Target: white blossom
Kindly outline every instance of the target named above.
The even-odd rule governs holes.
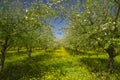
[[[31,20],[34,20],[34,18],[31,18]]]
[[[106,35],[107,35],[106,31],[105,34]]]
[[[101,28],[104,30],[107,28],[105,27]]]
[[[83,21],[86,22],[86,19]]]
[[[78,18],[80,15],[81,14],[77,14]]]
[[[99,36],[97,39],[100,40]]]
[[[111,20],[109,23],[111,24]]]
[[[101,26],[102,30],[108,29],[107,28],[109,24],[110,23],[106,23],[102,25]]]
[[[26,10],[26,14],[28,12],[27,8]]]
[[[113,24],[116,24],[116,22],[113,22]]]
[[[49,8],[52,8],[50,7],[54,4],[48,2],[47,5],[48,3]]]
[[[90,11],[86,12],[89,14],[90,14]]]
[[[25,15],[25,19],[28,19],[27,15],[26,17]]]
[[[57,1],[57,3],[60,3],[62,1]]]

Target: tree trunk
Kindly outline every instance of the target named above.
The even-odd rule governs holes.
[[[0,70],[1,72],[4,68],[4,65],[6,52],[8,45],[8,38],[6,38],[5,41],[2,46],[1,53],[2,53],[1,58]]]
[[[47,51],[47,47],[45,47],[44,50]]]
[[[18,51],[19,54],[20,52],[20,48],[19,47],[17,51]]]
[[[32,48],[29,48],[28,53],[28,58],[31,58]]]
[[[76,55],[78,55],[78,50],[76,46],[75,51]]]
[[[109,54],[109,58],[108,67],[109,69],[108,70],[111,74],[113,71],[114,63],[113,65],[114,61],[114,57],[110,57],[110,56]]]
[[[1,60],[0,69],[1,67],[0,71],[2,71],[4,67],[5,57],[6,51],[7,50],[3,49],[1,51],[2,55],[1,56]]]
[[[29,52],[29,48],[27,46],[26,48],[26,52]]]
[[[114,62],[114,58],[116,55],[115,54],[115,50],[113,45],[111,45],[106,49],[105,49],[109,56],[108,66],[108,70],[111,74],[113,72]]]

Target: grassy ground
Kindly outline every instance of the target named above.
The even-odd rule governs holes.
[[[70,51],[67,50],[61,47],[62,48],[57,49],[57,50],[49,52],[45,52],[44,50],[32,52],[32,58],[30,59],[28,59],[26,54],[25,52],[17,53],[14,51],[9,51],[6,58],[5,67],[4,71],[0,73],[0,80],[120,80],[120,56],[116,57],[115,60],[115,66],[114,72],[113,74],[109,74],[107,71],[107,55],[104,53],[100,53],[97,55],[95,54],[97,53],[92,51],[80,52],[80,55],[73,55],[74,52]]]

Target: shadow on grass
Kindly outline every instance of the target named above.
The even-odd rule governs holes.
[[[108,59],[99,58],[95,58],[85,57],[84,58],[80,58],[79,61],[82,62],[86,67],[87,65],[88,70],[94,72],[100,72],[98,71],[102,72],[100,71],[106,71],[107,73],[108,69]],[[116,60],[114,63],[114,68],[113,73],[120,73],[120,62],[119,64]]]
[[[19,53],[16,51],[8,51],[6,55],[6,57],[10,57],[15,55],[19,55],[17,56],[21,55],[19,56],[25,55],[28,53],[25,51],[20,51]]]
[[[86,56],[90,56],[95,55],[97,56],[101,54],[101,52],[97,52],[89,50],[88,51],[84,50],[75,51],[75,50],[70,49],[66,49],[66,50],[69,54],[73,56],[78,55],[84,56],[82,55]]]
[[[108,60],[106,59],[96,58],[86,57],[82,57],[84,58],[80,58],[79,61],[83,63],[81,64],[84,64],[90,72],[96,72],[103,71],[107,71],[107,66]]]
[[[27,77],[29,79],[33,77],[39,77],[39,78],[43,77],[46,73],[51,71],[52,68],[53,70],[53,68],[57,70],[58,69],[60,69],[61,71],[61,76],[63,72],[62,73],[62,67],[64,66],[69,67],[73,64],[71,62],[57,61],[51,60],[52,58],[52,53],[50,53],[46,52],[48,53],[38,55],[33,57],[30,59],[27,58],[23,60],[17,61],[11,63],[7,63],[7,65],[3,72],[0,73],[0,79],[3,80],[15,80],[24,79],[24,77]]]
[[[90,72],[97,73],[98,78],[100,76],[108,77],[108,75],[104,75],[104,73],[109,73],[108,70],[108,59],[99,58],[95,58],[85,57],[84,58],[80,58],[79,61],[79,62],[83,62],[81,63],[85,65],[83,66],[86,66],[89,71]],[[120,62],[119,64],[116,60],[114,63],[114,67],[113,72],[111,75],[114,75],[116,79],[116,80],[120,80]],[[116,74],[117,74],[117,75],[116,76]],[[109,74],[109,76],[110,76],[110,75]],[[110,80],[111,80],[111,79],[110,78]]]

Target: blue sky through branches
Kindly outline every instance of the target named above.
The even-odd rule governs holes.
[[[54,34],[57,39],[62,39],[64,37],[64,33],[62,29],[66,26],[67,26],[68,22],[68,21],[65,20],[61,22],[61,18],[59,17],[60,18],[55,19],[57,20],[51,19],[50,24],[51,25],[53,26]]]
[[[63,28],[68,25],[69,21],[70,20],[64,20],[61,22],[62,19],[59,17],[55,20],[56,19],[52,18],[49,24],[52,26],[55,26],[53,28],[54,34],[56,38],[61,39],[64,37],[64,32],[62,31],[62,27]],[[60,0],[62,1],[58,4],[65,6],[63,7],[67,8],[67,3],[65,1],[67,0]],[[73,6],[74,4],[75,6],[78,0],[69,0],[69,4]],[[42,1],[44,5],[45,4],[49,3],[49,0],[36,0],[37,1]],[[34,2],[35,0],[22,0],[22,2]],[[84,0],[80,0],[81,4],[84,4],[85,1]],[[53,7],[52,7],[53,9],[55,8]],[[3,1],[5,0],[0,0]],[[52,1],[54,0],[50,0]],[[25,6],[24,8],[26,8]],[[28,7],[28,6],[27,5],[27,7]]]

